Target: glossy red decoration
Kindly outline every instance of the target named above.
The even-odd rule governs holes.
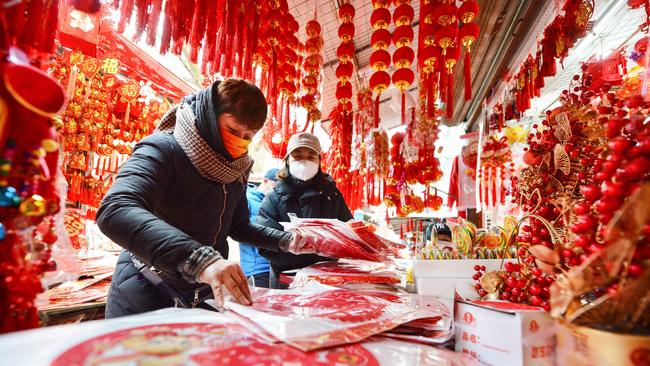
[[[353,66],[351,62],[347,62],[349,63],[339,63],[336,70],[336,74],[337,78],[341,81],[345,81],[349,80],[353,73]]]
[[[393,73],[392,80],[394,85],[401,90],[404,91],[413,83],[414,79],[414,73],[411,69],[407,68],[402,68],[397,70]]]
[[[352,97],[352,87],[350,83],[348,83],[342,84],[340,81],[337,85],[336,92],[336,97],[339,102],[344,104],[348,102],[349,102]]]
[[[383,8],[388,8],[390,5],[390,0],[372,0],[373,7],[374,9]]]
[[[355,52],[354,45],[351,41],[346,43],[341,43],[337,49],[337,56],[340,61],[346,63],[344,62],[349,62],[354,56]]]
[[[447,49],[453,45],[458,35],[458,28],[451,26],[445,26],[441,28],[436,32],[436,42],[438,46],[442,49],[442,54],[446,56]]]
[[[435,46],[427,46],[423,48],[423,49],[419,57],[422,61],[422,65],[425,72],[433,72],[436,66],[437,62],[440,57],[440,49]]]
[[[315,20],[311,20],[307,22],[306,28],[307,36],[310,38],[314,38],[319,36],[321,32],[321,26],[319,22]]]
[[[443,4],[445,5],[438,6],[434,12],[433,18],[435,23],[441,26],[449,26],[455,24],[458,20],[456,16],[457,9],[455,5],[447,4]]]

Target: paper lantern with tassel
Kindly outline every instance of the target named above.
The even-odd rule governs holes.
[[[447,79],[446,106],[447,118],[452,118],[454,111],[454,79],[453,77],[454,67],[460,58],[461,51],[457,45],[453,47],[449,48],[447,53],[445,57],[445,64]]]
[[[309,20],[306,26],[307,37],[312,38],[316,38],[320,36],[321,30],[321,26],[318,21],[314,20]]]
[[[458,27],[448,26],[441,27],[436,33],[436,41],[437,45],[441,48],[443,57],[445,56],[448,48],[453,45],[458,35]]]
[[[337,49],[337,56],[340,62],[347,63],[345,62],[350,62],[354,55],[355,50],[354,49],[354,44],[351,42],[347,42],[345,43],[341,43]]]
[[[413,49],[409,47],[399,47],[393,55],[393,64],[398,68],[407,68],[413,63],[415,56]]]
[[[446,4],[436,7],[434,12],[433,17],[434,22],[441,26],[447,26],[455,24],[458,20],[456,16],[457,10],[456,6],[452,4]]]
[[[398,6],[395,10],[393,14],[393,21],[396,26],[402,26],[406,25],[410,26],[413,20],[414,16],[414,10],[410,4],[403,4]]]
[[[409,68],[401,68],[396,70],[393,74],[392,79],[393,83],[401,92],[401,104],[402,112],[401,119],[403,125],[405,122],[406,98],[406,91],[413,82],[415,76],[413,71]]]
[[[336,76],[338,80],[344,83],[348,81],[351,77],[353,73],[353,66],[351,62],[347,62],[349,63],[339,63],[336,70]]]
[[[339,27],[338,31],[338,35],[341,41],[343,42],[347,42],[351,41],[354,35],[355,31],[355,27],[353,23],[349,22],[345,23],[344,21]]]
[[[436,34],[439,28],[432,24],[425,24],[420,24],[420,29],[419,36],[425,46],[437,45],[436,38]]]
[[[348,23],[352,22],[355,15],[355,9],[351,3],[345,3],[340,6],[338,13],[339,17],[343,23]]]
[[[352,96],[352,87],[350,83],[345,83],[339,82],[338,84],[337,82],[336,93],[336,97],[340,104],[346,104],[351,100]]]
[[[403,47],[410,46],[414,38],[414,34],[413,29],[410,25],[404,25],[396,28],[393,33],[392,38],[394,44],[398,47]]]
[[[465,90],[464,97],[466,101],[471,100],[472,95],[471,72],[471,46],[478,38],[480,31],[479,26],[475,23],[467,23],[459,30],[459,38],[461,45],[465,47],[466,51],[464,61],[463,75],[465,83]]]

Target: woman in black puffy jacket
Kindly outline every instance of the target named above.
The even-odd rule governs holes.
[[[264,198],[257,217],[257,223],[265,226],[282,230],[281,222],[289,222],[289,212],[300,218],[331,218],[347,221],[353,218],[351,213],[335,183],[332,178],[320,170],[321,158],[321,146],[317,137],[309,133],[299,133],[291,137],[288,143],[284,169],[278,173],[279,180],[271,193]],[[260,249],[260,253],[270,261],[270,288],[279,288],[279,274],[284,271],[302,268],[318,262],[330,259],[313,254],[294,255],[294,254]]]
[[[229,291],[239,303],[250,304],[252,300],[245,277],[238,264],[228,261],[227,237],[275,251],[288,247],[292,239],[290,234],[249,222],[246,185],[252,162],[247,153],[247,145],[266,120],[267,107],[264,95],[257,87],[242,80],[226,80],[187,97],[164,116],[155,132],[137,144],[130,159],[123,165],[113,185],[103,200],[97,214],[97,224],[106,235],[125,249],[120,256],[111,284],[106,312],[108,318],[144,312],[175,305],[196,306],[211,293],[219,303],[225,290]]]

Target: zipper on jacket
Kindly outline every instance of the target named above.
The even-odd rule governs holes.
[[[194,308],[196,308],[196,305],[198,305],[200,301],[199,300],[199,293],[200,289],[195,289],[194,292],[194,298],[192,304],[191,302],[191,307]]]
[[[219,234],[220,234],[222,227],[222,223],[223,215],[224,215],[227,203],[227,192],[225,184],[222,187],[224,196],[223,201],[223,205],[221,213],[219,219],[219,228],[216,234],[213,242],[213,246],[216,246]]]

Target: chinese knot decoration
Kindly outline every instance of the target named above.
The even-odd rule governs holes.
[[[481,166],[479,174],[480,186],[480,197],[481,203],[484,207],[493,208],[501,205],[505,205],[506,187],[507,182],[506,177],[507,173],[514,174],[514,165],[510,148],[507,142],[507,137],[503,137],[499,139],[492,134],[481,150]]]

